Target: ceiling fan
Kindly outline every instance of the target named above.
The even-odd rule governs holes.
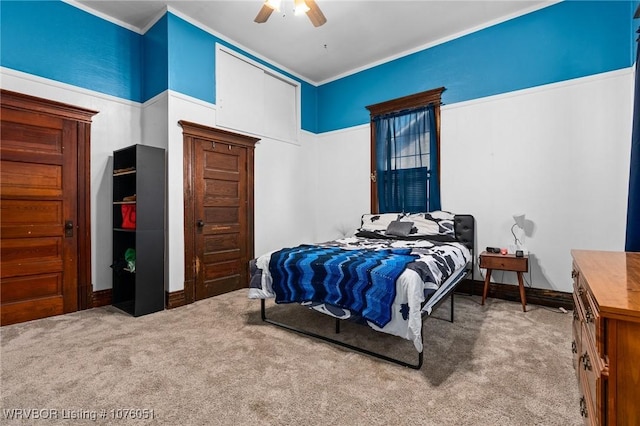
[[[294,13],[298,15],[306,13],[313,25],[317,28],[328,21],[314,0],[294,0]],[[279,12],[281,0],[265,0],[260,10],[254,20],[257,23],[265,23],[275,9]]]

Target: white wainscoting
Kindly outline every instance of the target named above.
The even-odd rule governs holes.
[[[533,287],[570,292],[572,288],[570,249],[624,250],[632,119],[633,72],[628,69],[444,107],[442,113],[442,158],[443,178],[442,187],[443,205],[451,210],[469,212],[476,216],[478,249],[494,246],[505,247],[514,240],[510,230],[513,223],[512,214],[526,213],[530,235],[525,237],[524,244],[530,251],[530,274],[525,275]],[[515,283],[515,273],[503,273],[492,278],[500,282]]]
[[[628,183],[632,106],[633,70],[629,69],[442,107],[442,209],[473,214],[477,222],[477,248],[508,245],[511,240],[512,213],[524,212],[535,227],[524,242],[532,254],[532,274],[526,276],[533,286],[571,292],[571,248],[623,250]],[[369,211],[369,126],[359,126],[319,135],[301,132],[300,146],[266,138],[257,144],[255,163],[255,255],[285,246],[330,239],[352,232],[359,224],[360,215]],[[91,177],[92,231],[92,276],[95,291],[111,288],[111,175],[113,150],[137,143],[165,147],[168,152],[167,247],[166,286],[171,293],[184,287],[184,271],[182,131],[178,119],[214,126],[216,106],[172,92],[161,94],[142,105],[1,67],[2,88],[101,111],[94,118],[92,126]],[[495,277],[500,282],[515,283],[515,277],[506,272]]]
[[[360,225],[361,214],[370,213],[370,133],[369,126],[365,125],[337,131],[325,133],[318,136],[317,160],[315,164],[318,184],[318,197],[315,203],[315,207],[317,214],[317,241],[325,241],[352,234]]]
[[[0,68],[0,75],[3,89],[9,90],[73,105],[99,111],[93,118],[91,129],[91,248],[92,281],[95,291],[111,288],[112,284],[111,266],[112,260],[112,171],[113,151],[137,143],[141,143],[141,106],[137,103],[106,95],[47,79],[5,68]]]
[[[442,208],[453,212],[473,214],[476,218],[478,250],[492,246],[505,247],[514,240],[510,231],[515,213],[525,213],[534,232],[523,241],[531,253],[531,273],[525,277],[533,287],[571,292],[571,249],[624,250],[632,115],[633,70],[618,71],[442,107],[441,147]],[[318,145],[318,237],[322,239],[336,236],[342,228],[355,226],[360,214],[369,210],[369,127],[365,126],[320,135]],[[495,273],[494,280],[511,284],[517,283],[515,273]],[[475,279],[484,279],[477,271]]]

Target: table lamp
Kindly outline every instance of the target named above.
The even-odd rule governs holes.
[[[513,218],[515,222],[511,228],[512,235],[514,236],[514,243],[518,246],[522,244],[522,243],[517,237],[514,231],[515,226],[519,227],[524,233],[525,219],[525,214],[515,214],[514,213]]]

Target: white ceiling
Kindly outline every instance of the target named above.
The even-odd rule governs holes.
[[[259,24],[252,22],[264,0],[211,0],[207,1],[175,0],[166,1],[154,0],[125,1],[121,0],[68,0],[68,2],[139,32],[144,32],[164,11],[168,10],[257,55],[312,83],[323,83],[366,67],[455,37],[472,31],[537,9],[557,2],[557,0],[422,0],[405,1],[391,0],[316,0],[328,22],[319,28],[313,26],[306,16],[293,16],[293,0],[283,0],[283,11],[273,13],[267,23]]]

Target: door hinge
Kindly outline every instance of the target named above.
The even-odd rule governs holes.
[[[370,178],[371,182],[375,183],[376,181],[376,176],[377,178],[376,171],[374,171],[370,174]]]

